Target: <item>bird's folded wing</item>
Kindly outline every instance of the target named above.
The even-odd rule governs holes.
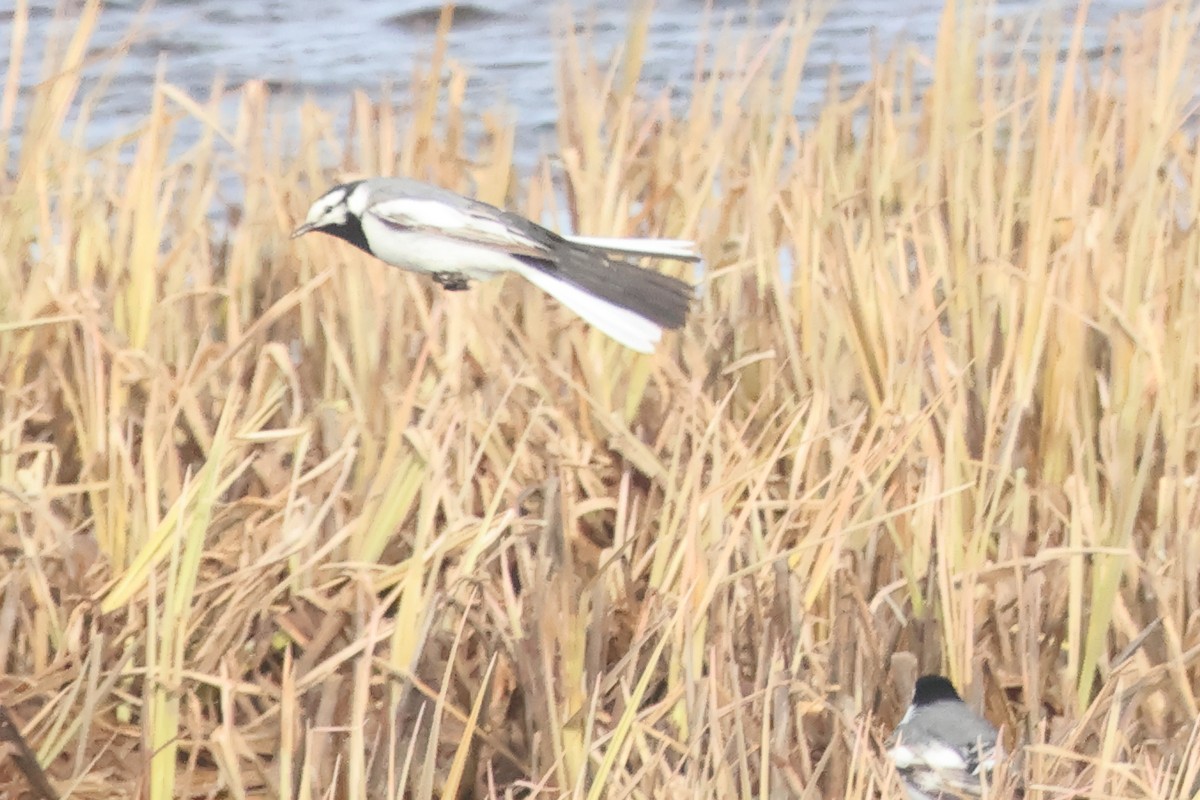
[[[956,797],[978,797],[981,789],[981,777],[992,769],[993,763],[990,750],[986,752],[976,744],[964,749],[949,746],[942,743],[924,742],[917,746],[906,746],[901,736],[888,751],[900,774],[923,790],[945,798]]]
[[[549,252],[547,248],[499,219],[485,207],[480,211],[467,207],[458,208],[437,200],[400,198],[376,203],[366,211],[388,227],[408,232],[418,232],[433,236],[439,236],[462,243],[474,244],[519,256],[545,258]]]

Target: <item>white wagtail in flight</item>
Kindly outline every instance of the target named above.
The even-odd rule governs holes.
[[[949,680],[939,675],[924,675],[916,681],[912,703],[888,742],[889,752],[912,800],[955,800],[980,797],[996,759],[998,732],[987,720],[977,714],[964,703]]]
[[[517,272],[615,340],[639,352],[651,353],[665,329],[678,329],[684,324],[694,287],[684,281],[643,268],[617,256],[644,256],[697,262],[692,243],[683,240],[615,239],[561,236],[521,216],[431,185],[404,178],[377,178],[336,185],[313,203],[304,222],[292,233],[293,238],[315,230],[341,238],[389,264],[414,272],[428,273],[447,290],[466,290],[469,280],[485,280],[506,272]]]

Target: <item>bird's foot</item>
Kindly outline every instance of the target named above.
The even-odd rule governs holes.
[[[442,272],[436,272],[432,274],[434,281],[449,291],[461,291],[469,289],[469,283],[467,278],[460,273]]]

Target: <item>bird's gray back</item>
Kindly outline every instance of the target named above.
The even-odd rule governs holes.
[[[935,738],[958,748],[968,748],[980,745],[984,750],[993,746],[997,739],[997,730],[985,719],[960,702],[937,702],[915,709],[911,717],[897,732],[909,742],[916,739]]]
[[[369,203],[373,204],[398,199],[411,199],[436,201],[462,211],[490,210],[494,213],[496,209],[478,201],[468,198],[446,189],[407,177],[386,177],[370,179],[367,182],[370,190]]]

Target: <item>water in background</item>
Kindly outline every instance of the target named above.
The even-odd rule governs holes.
[[[331,3],[326,0],[160,0],[145,13],[134,0],[112,0],[106,6],[93,47],[98,51],[114,46],[134,27],[140,32],[89,123],[88,140],[98,144],[129,130],[148,109],[155,73],[161,63],[168,81],[203,99],[219,74],[232,87],[253,79],[265,80],[282,109],[309,96],[333,111],[348,109],[351,90],[360,89],[376,96],[389,83],[401,98],[414,66],[431,53],[441,6],[439,0],[358,0],[352,3]],[[449,56],[469,69],[468,103],[476,111],[506,107],[518,126],[517,159],[527,164],[554,148],[556,32],[561,30],[569,10],[574,22],[590,31],[588,42],[602,62],[623,42],[632,4],[624,0],[476,0],[458,4],[449,41]],[[829,70],[836,63],[848,87],[868,79],[872,57],[904,43],[931,54],[943,3],[936,0],[832,0],[810,51],[796,113],[808,119],[823,100]],[[686,87],[692,80],[705,23],[737,33],[748,30],[765,31],[795,5],[791,0],[658,0],[652,14],[643,80],[646,85]],[[1064,48],[1078,3],[997,0],[990,13],[994,24],[1023,26],[1039,10],[1065,22],[1054,30]],[[28,87],[40,79],[43,48],[56,19],[54,10],[63,0],[32,0],[30,34],[20,83]],[[1085,46],[1100,47],[1118,14],[1145,9],[1148,0],[1095,0],[1090,11]],[[12,10],[0,9],[0,34],[7,44],[12,28]],[[0,45],[0,69],[8,70],[8,48]]]

